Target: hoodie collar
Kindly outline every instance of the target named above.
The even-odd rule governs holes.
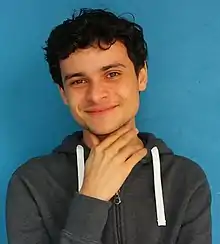
[[[61,153],[72,154],[76,152],[76,149],[77,145],[82,145],[84,149],[85,157],[86,160],[89,157],[90,149],[83,141],[83,132],[81,131],[77,131],[72,134],[73,135],[69,135],[63,140],[62,144],[54,149],[53,152],[57,153]],[[162,140],[155,137],[152,133],[141,132],[137,135],[142,141],[144,145],[147,149],[148,150],[148,154],[140,161],[141,163],[146,164],[152,161],[152,156],[150,152],[152,148],[156,146],[159,150],[159,154],[161,155],[168,154],[172,154],[173,152],[166,145]]]

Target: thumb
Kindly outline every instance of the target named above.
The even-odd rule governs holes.
[[[87,144],[88,142],[89,147],[93,148],[97,146],[100,142],[99,138],[94,134],[91,132],[87,130],[84,131],[85,135],[85,136],[87,140]]]
[[[91,146],[93,147],[97,147],[95,146],[99,145],[100,141],[98,137],[94,134],[90,133]]]

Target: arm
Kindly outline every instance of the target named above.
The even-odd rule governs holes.
[[[208,182],[207,182],[206,178],[197,188],[192,195],[187,207],[184,221],[181,228],[177,244],[212,244],[211,231],[211,195]]]
[[[101,237],[103,229],[107,220],[108,210],[110,206],[110,202],[106,202],[96,199],[77,194],[73,200],[69,209],[69,213],[65,228],[59,233],[55,233],[59,240],[51,240],[47,229],[45,228],[43,220],[36,202],[27,186],[25,184],[18,176],[14,175],[11,180],[8,187],[6,209],[6,220],[8,240],[8,244],[52,244],[56,243],[63,244],[88,244],[92,243],[97,244],[101,244]]]

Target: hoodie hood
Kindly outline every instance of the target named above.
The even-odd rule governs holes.
[[[62,144],[54,149],[53,152],[58,153],[62,153],[71,154],[76,152],[76,147],[79,145],[83,146],[85,155],[85,158],[87,158],[91,149],[83,142],[83,132],[81,131],[76,131],[71,135],[67,136],[63,141]],[[140,132],[139,131],[138,136],[142,141],[149,152],[155,147],[157,147],[160,155],[173,154],[172,150],[169,148],[167,146],[162,140],[156,137],[152,133]],[[152,154],[148,153],[145,158],[142,159],[142,162],[145,163],[152,161]]]

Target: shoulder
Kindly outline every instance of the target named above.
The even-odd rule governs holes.
[[[174,155],[174,164],[178,167],[180,168],[181,172],[186,174],[191,177],[196,176],[198,180],[199,179],[203,181],[206,177],[206,175],[203,168],[202,167],[199,163],[194,161],[191,159],[184,156],[178,155]]]
[[[38,174],[44,171],[45,170],[50,170],[50,168],[54,165],[58,166],[60,161],[62,160],[63,162],[65,159],[65,155],[61,155],[52,153],[51,154],[41,155],[43,156],[34,157],[29,159],[25,162],[20,165],[14,172],[13,175],[15,174],[21,177],[34,173],[38,173]]]
[[[14,178],[16,178],[23,182],[26,185],[39,185],[48,184],[49,181],[63,182],[63,180],[69,178],[70,176],[75,177],[76,173],[76,165],[74,161],[74,155],[69,155],[62,153],[53,153],[49,154],[36,157],[32,158],[27,161],[18,167],[14,172],[11,177],[10,181],[13,181]]]
[[[172,156],[168,163],[166,164],[165,162],[164,175],[168,174],[170,179],[171,178],[173,182],[176,182],[176,185],[179,186],[184,189],[192,192],[196,191],[199,187],[206,185],[208,187],[209,184],[207,178],[206,174],[204,170],[200,164],[194,161],[189,158],[179,155],[172,155]]]

